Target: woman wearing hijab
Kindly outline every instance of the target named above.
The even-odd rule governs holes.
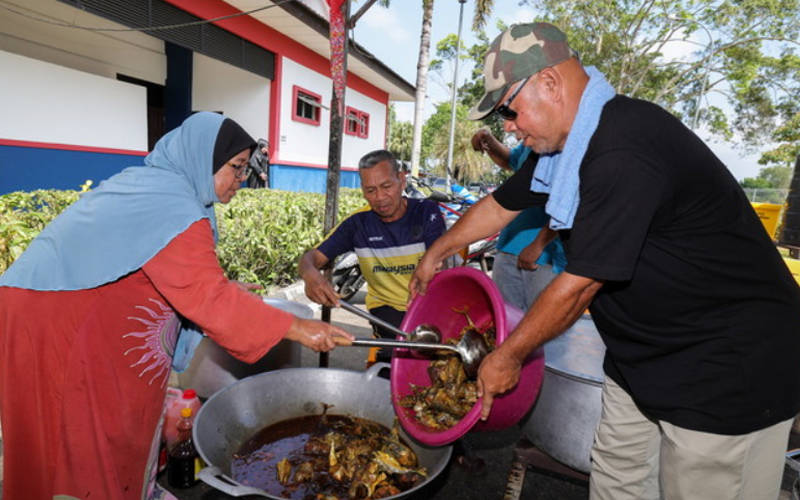
[[[268,181],[269,159],[269,153],[268,144],[265,139],[259,139],[256,147],[250,158],[250,172],[247,181],[248,188],[262,188],[267,187]]]
[[[319,352],[334,348],[334,336],[353,337],[326,323],[301,319],[267,305],[261,299],[225,277],[215,254],[216,228],[213,203],[228,203],[241,185],[255,142],[236,122],[215,113],[197,113],[160,140],[141,166],[128,168],[85,195],[51,223],[0,278],[0,410],[4,450],[3,499],[8,500],[81,499],[138,500],[152,492],[166,386],[176,351],[196,343],[188,331],[178,337],[181,325],[191,322],[241,361],[255,362],[284,337]]]

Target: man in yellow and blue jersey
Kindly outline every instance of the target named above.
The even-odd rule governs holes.
[[[404,317],[408,298],[408,284],[418,262],[429,246],[445,232],[444,220],[436,202],[425,199],[409,199],[402,196],[406,179],[397,160],[388,150],[377,150],[367,154],[358,162],[362,193],[369,205],[346,217],[314,248],[304,254],[299,261],[299,273],[305,284],[306,295],[314,302],[333,307],[338,306],[340,300],[332,285],[319,271],[339,255],[352,251],[356,253],[362,273],[368,285],[366,305],[370,313],[396,326],[400,325]],[[382,337],[394,338],[394,335],[378,327],[374,333]],[[390,352],[380,351],[378,361],[388,361],[391,356]]]

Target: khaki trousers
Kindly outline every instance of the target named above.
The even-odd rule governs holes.
[[[603,407],[591,455],[590,500],[776,500],[779,496],[788,440],[792,419],[749,434],[732,436],[713,434],[683,429],[663,421],[653,420],[642,414],[629,395],[612,380],[606,378],[603,391]]]

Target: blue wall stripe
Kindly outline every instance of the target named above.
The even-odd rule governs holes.
[[[0,146],[0,195],[16,191],[29,191],[41,189],[77,190],[88,180],[92,180],[95,187],[102,181],[130,166],[138,166],[143,165],[144,156],[96,152],[35,148],[14,146]],[[272,188],[290,191],[299,191],[325,193],[327,185],[327,171],[323,169],[275,164],[270,166],[270,183]],[[342,170],[340,174],[340,187],[360,188],[360,178],[357,171]]]
[[[273,164],[270,167],[270,185],[272,188],[290,191],[297,191],[325,193],[327,189],[327,170],[323,169]],[[357,171],[349,171],[342,170],[340,173],[340,187],[360,188],[360,178]]]
[[[16,191],[29,191],[41,189],[77,190],[88,180],[92,180],[95,186],[101,181],[130,166],[143,165],[144,156],[96,152],[47,149],[13,146],[0,146],[0,195]]]

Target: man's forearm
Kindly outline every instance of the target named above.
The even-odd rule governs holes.
[[[505,149],[499,148],[495,149],[491,148],[485,152],[488,154],[488,155],[496,165],[505,170],[510,171],[512,170],[509,164],[510,155],[509,151],[506,146]]]
[[[426,257],[433,258],[438,262],[456,253],[461,249],[478,240],[492,236],[502,229],[515,218],[518,212],[506,210],[490,196],[486,196],[474,205],[458,220],[454,226],[435,242],[427,252]]]
[[[542,227],[534,240],[534,242],[541,246],[543,248],[553,241],[558,237],[558,232],[550,228],[548,223]]]
[[[310,250],[302,256],[298,264],[298,274],[305,282],[310,278],[314,278],[320,275],[320,269],[327,263],[327,259],[322,259],[318,256],[323,254],[317,250]]]
[[[602,286],[603,282],[562,272],[545,289],[527,312],[516,328],[509,337],[498,349],[502,349],[521,363],[535,349],[566,331],[584,312],[591,302],[593,298]]]

